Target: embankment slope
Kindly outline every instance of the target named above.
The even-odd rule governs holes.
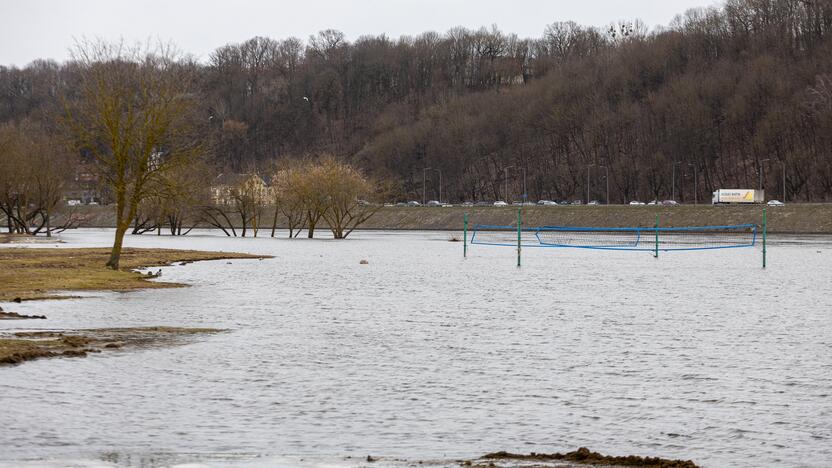
[[[631,206],[627,205],[585,206],[533,206],[523,207],[524,224],[528,226],[558,225],[596,227],[610,227],[653,226],[657,215],[662,226],[669,227],[746,224],[751,223],[761,224],[763,205],[743,206],[681,205],[675,206]],[[468,212],[470,224],[512,225],[517,220],[517,207],[455,207],[384,207],[360,228],[378,230],[461,230],[463,225],[463,215]],[[789,204],[784,206],[768,207],[768,231],[772,233],[795,234],[832,234],[832,204]],[[112,207],[83,207],[77,211],[88,217],[83,227],[112,227]],[[285,226],[284,220],[279,220],[279,226]]]

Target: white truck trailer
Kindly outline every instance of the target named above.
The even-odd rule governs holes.
[[[764,203],[765,199],[764,190],[742,189],[719,189],[713,193],[712,204],[747,204]]]

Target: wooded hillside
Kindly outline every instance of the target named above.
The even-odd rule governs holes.
[[[550,23],[539,38],[521,38],[493,27],[471,30],[458,28],[442,33],[428,32],[412,38],[360,37],[351,41],[338,31],[326,30],[306,40],[259,38],[218,48],[206,63],[191,63],[197,69],[200,130],[210,162],[238,173],[271,164],[276,159],[326,153],[362,167],[371,176],[396,182],[400,199],[422,199],[423,176],[429,200],[438,198],[440,171],[443,200],[520,199],[525,178],[529,200],[583,198],[605,199],[608,173],[611,203],[672,197],[674,181],[677,200],[693,201],[695,184],[701,201],[715,188],[757,188],[760,177],[771,198],[781,198],[784,172],[787,201],[832,201],[832,0],[729,0],[722,8],[689,10],[667,26],[650,32],[638,21],[618,22],[602,29],[567,22]],[[0,122],[32,120],[49,129],[60,114],[63,100],[79,93],[77,64],[37,61],[22,69],[0,67]]]

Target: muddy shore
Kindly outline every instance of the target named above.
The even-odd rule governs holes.
[[[0,332],[0,365],[14,365],[37,359],[60,357],[85,357],[89,354],[121,350],[165,346],[187,343],[191,336],[218,333],[223,330],[204,328],[145,327],[141,328],[119,328],[51,331],[16,331]]]

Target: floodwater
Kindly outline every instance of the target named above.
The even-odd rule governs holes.
[[[161,280],[188,283],[192,288],[97,294],[87,298],[0,306],[20,313],[48,315],[48,321],[0,321],[0,328],[75,328],[168,325],[226,328],[231,331],[175,347],[104,353],[81,359],[42,360],[0,369],[0,460],[7,466],[154,466],[196,462],[212,466],[359,466],[369,453],[390,460],[450,460],[503,450],[526,453],[568,451],[583,445],[606,454],[633,454],[692,459],[705,467],[832,466],[832,240],[783,238],[771,241],[767,269],[761,269],[761,249],[666,253],[655,259],[648,253],[526,248],[519,270],[513,248],[474,245],[463,260],[461,243],[448,242],[450,233],[361,232],[346,241],[231,238],[203,231],[180,239],[148,235],[126,239],[129,246],[235,251],[274,255],[274,259],[205,262],[164,268]],[[63,234],[64,247],[108,245],[111,230],[81,230]]]

